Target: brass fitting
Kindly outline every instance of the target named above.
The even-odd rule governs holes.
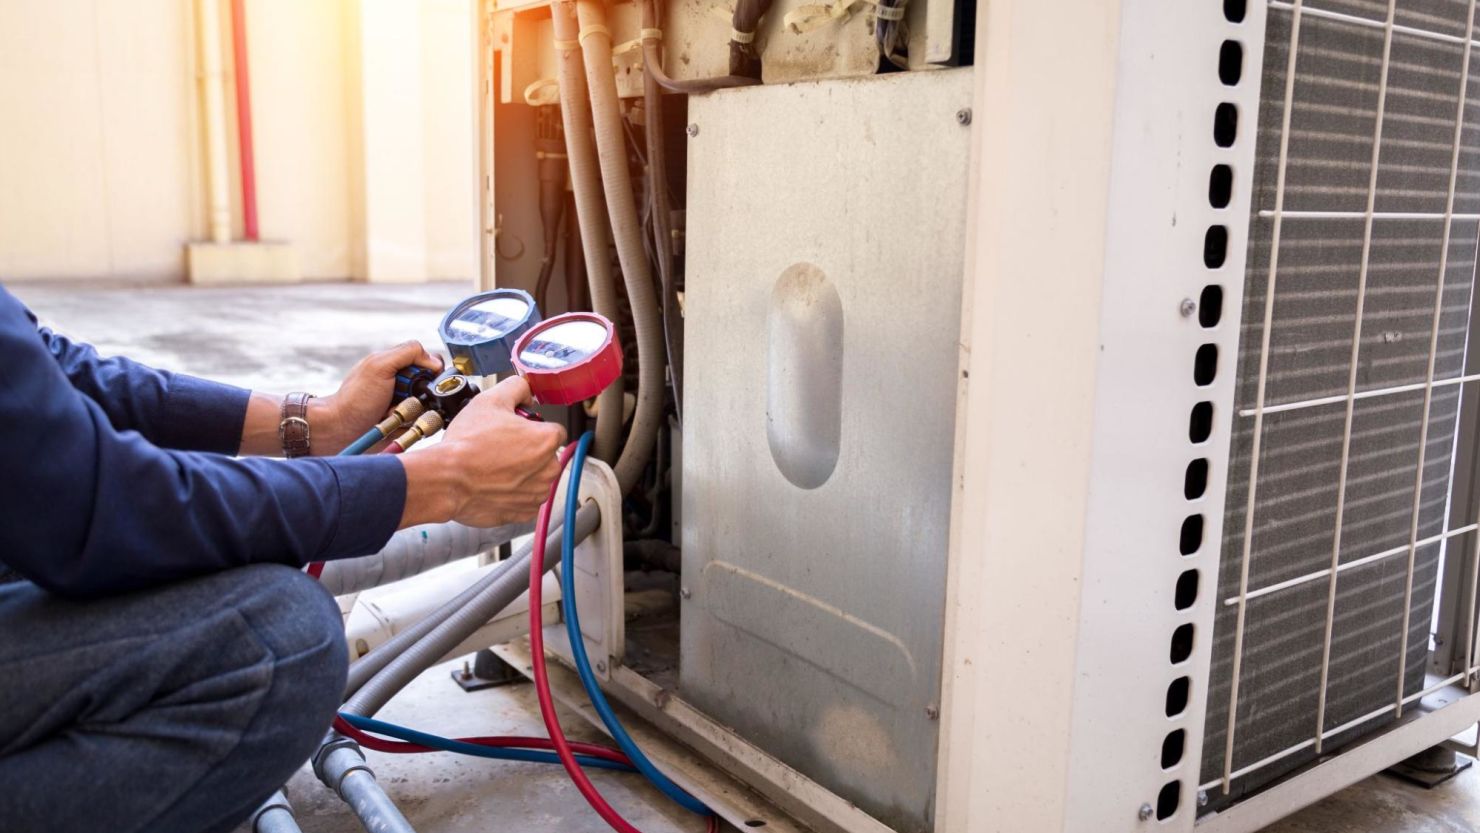
[[[410,449],[417,442],[440,431],[444,426],[443,418],[435,411],[427,411],[417,418],[413,424],[399,437],[395,441],[404,451]]]
[[[424,407],[420,401],[413,397],[408,397],[392,408],[391,413],[376,425],[382,436],[389,436],[391,432],[416,419],[425,411]]]

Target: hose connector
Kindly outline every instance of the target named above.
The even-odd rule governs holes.
[[[417,442],[440,431],[444,426],[444,421],[441,415],[435,411],[427,411],[417,418],[407,430],[398,437],[393,440],[393,444],[399,447],[402,452],[410,449]]]
[[[376,427],[383,436],[388,436],[392,432],[416,419],[424,413],[425,409],[421,402],[415,398],[407,398],[396,404],[391,411]]]
[[[443,416],[444,425],[449,424],[474,397],[481,391],[466,375],[450,374],[442,377],[431,388],[435,410]]]

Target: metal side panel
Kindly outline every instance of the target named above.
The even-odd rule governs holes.
[[[682,617],[681,695],[744,737],[899,831],[925,830],[932,826],[945,574],[956,397],[969,130],[958,115],[972,101],[971,69],[740,90],[692,99],[689,156],[687,352],[682,515],[685,589]]]

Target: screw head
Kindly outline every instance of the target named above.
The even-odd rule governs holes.
[[[1190,298],[1184,298],[1179,305],[1179,311],[1183,317],[1190,317],[1197,311],[1197,302]]]
[[[681,587],[680,592],[681,598],[688,599],[692,597],[692,592],[687,586]]]
[[[696,137],[699,133],[699,126],[695,123],[689,123],[686,128],[686,134],[690,137]]]
[[[1205,807],[1209,802],[1209,796],[1206,790],[1199,790],[1197,796],[1197,802],[1199,807]]]
[[[973,116],[971,108],[962,108],[957,111],[955,115],[957,122],[961,125],[965,126],[971,124]]]
[[[1149,803],[1143,803],[1140,807],[1138,813],[1138,818],[1143,821],[1149,820],[1154,813],[1154,807]]]
[[[939,710],[937,706],[933,705],[928,705],[925,709],[925,713],[928,719],[935,720],[939,718]]]
[[[597,671],[600,673],[605,673],[607,669],[605,661],[598,661],[595,666]]]

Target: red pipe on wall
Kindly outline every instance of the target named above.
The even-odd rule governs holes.
[[[231,0],[233,49],[237,119],[244,234],[245,240],[254,242],[259,240],[255,180],[255,170],[249,73],[247,51],[244,0]]]

